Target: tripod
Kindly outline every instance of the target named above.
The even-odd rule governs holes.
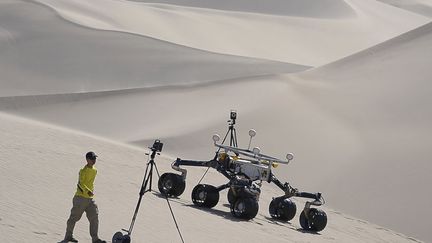
[[[128,234],[124,235],[120,232],[115,233],[112,240],[113,243],[130,243],[131,241],[130,236],[132,232],[136,219],[142,200],[143,195],[147,192],[152,192],[153,169],[155,169],[159,178],[160,176],[158,169],[154,160],[156,154],[161,155],[157,152],[161,152],[163,144],[157,139],[151,148],[150,148],[152,152],[150,156],[150,161],[148,162],[145,170],[143,182],[139,194],[139,199],[135,209],[133,217],[130,225],[129,230],[121,229]],[[173,212],[169,201],[167,195],[165,197],[178,232],[182,242],[185,243],[179,229],[178,225]],[[148,155],[150,154],[145,154]]]
[[[234,126],[236,122],[236,118],[232,118],[228,121],[229,123],[229,127],[227,132],[222,142],[222,144],[224,143],[230,133],[230,146],[233,147],[238,147],[237,141],[237,137],[236,130]]]
[[[221,144],[224,144],[229,134],[230,136],[230,146],[233,147],[238,147],[237,139],[237,135],[236,130],[234,126],[236,124],[237,112],[232,110],[230,116],[230,120],[228,120],[229,126],[228,125],[228,130],[226,134],[223,139]],[[199,181],[198,184],[200,184],[206,175],[210,168],[210,166],[209,166]],[[220,152],[221,148],[217,148],[219,149],[215,152],[214,160],[216,160],[219,152]]]

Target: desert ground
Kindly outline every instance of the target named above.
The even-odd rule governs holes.
[[[263,185],[258,216],[250,221],[241,221],[231,216],[225,190],[221,194],[219,204],[211,209],[198,208],[191,202],[190,193],[206,169],[190,167],[184,195],[170,200],[185,242],[403,242],[432,241],[429,231],[432,212],[430,205],[431,166],[429,153],[432,143],[431,77],[432,37],[432,3],[425,0],[325,0],[321,1],[301,0],[240,0],[232,1],[160,0],[138,1],[116,0],[1,0],[0,5],[0,169],[1,176],[0,231],[10,242],[57,242],[62,240],[79,170],[84,164],[84,154],[91,149],[100,156],[97,163],[96,198],[100,212],[100,237],[109,241],[116,231],[129,225],[137,199],[148,157],[148,148],[156,138],[165,143],[162,154],[156,158],[160,173],[173,172],[169,165],[175,158],[207,160],[214,156],[213,133],[225,136],[230,110],[239,112],[236,126],[240,147],[248,147],[248,131],[251,127],[258,132],[251,145],[260,147],[262,152],[281,158],[289,151],[295,155],[289,166],[281,165],[273,171],[281,179],[304,191],[323,193],[327,203],[322,207],[328,215],[328,227],[318,234],[302,231],[297,217],[288,223],[273,220],[267,211],[271,198],[284,194],[276,186],[267,183]],[[181,242],[165,201],[155,186],[154,191],[145,195],[132,238],[134,242]],[[81,242],[90,241],[87,218],[83,217],[76,227],[75,236]],[[204,183],[219,185],[227,182],[218,172],[210,170]],[[304,199],[295,199],[298,210],[304,205]]]

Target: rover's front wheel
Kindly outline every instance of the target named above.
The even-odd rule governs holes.
[[[314,208],[309,209],[309,214],[307,218],[304,210],[302,212],[299,219],[301,227],[306,230],[318,232],[323,230],[326,226],[327,222],[327,217],[326,213],[322,210]]]
[[[172,173],[166,173],[162,174],[158,181],[158,187],[160,192],[164,195],[171,197],[177,197],[181,195],[184,191],[185,189],[185,182],[182,176]]]

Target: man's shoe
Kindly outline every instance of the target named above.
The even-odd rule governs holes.
[[[66,238],[62,241],[65,242],[78,242],[78,240],[76,240],[76,239],[72,237],[67,237],[69,238]]]
[[[98,240],[92,242],[95,243],[106,243],[106,241],[98,239]]]

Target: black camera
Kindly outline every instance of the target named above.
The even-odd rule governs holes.
[[[235,110],[231,110],[230,117],[231,120],[235,120],[237,117],[237,112]]]
[[[163,147],[163,143],[161,142],[159,141],[161,140],[155,140],[155,141],[151,149],[152,151],[161,152]]]

